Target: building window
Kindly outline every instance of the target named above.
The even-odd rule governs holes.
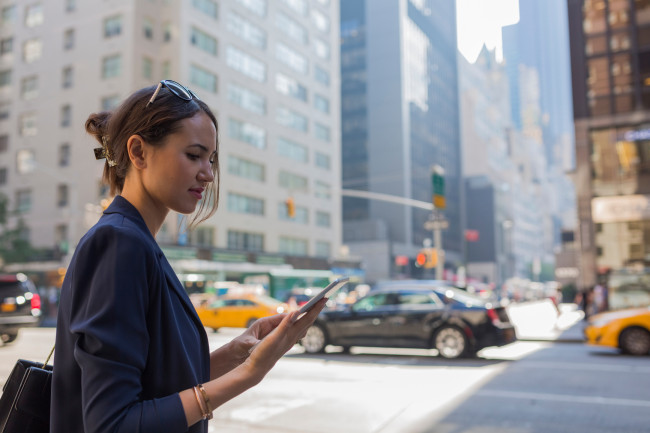
[[[72,12],[76,10],[76,0],[66,0],[65,5],[65,11],[68,12]]]
[[[143,78],[150,80],[153,79],[153,60],[150,58],[145,56],[142,60],[142,70]]]
[[[259,82],[263,82],[266,81],[266,65],[262,62],[247,54],[231,46],[228,46],[226,54],[226,62],[229,67]]]
[[[304,207],[296,206],[294,212],[294,216],[292,217],[289,216],[287,206],[285,202],[280,202],[282,203],[278,203],[278,220],[289,221],[307,225],[309,222],[308,213],[308,209]]]
[[[308,178],[282,170],[279,173],[279,186],[293,191],[306,192],[308,188]]]
[[[190,232],[190,244],[195,245],[202,247],[210,247],[214,246],[215,230],[213,227],[199,227]]]
[[[216,2],[212,0],[193,0],[192,3],[194,8],[200,11],[206,15],[214,19],[218,19],[218,6]]]
[[[122,27],[122,15],[117,15],[104,19],[104,37],[109,38],[120,35]]]
[[[10,103],[8,102],[0,102],[0,120],[8,119],[10,116]]]
[[[0,88],[10,86],[12,81],[12,71],[13,70],[10,69],[6,70],[0,71]]]
[[[62,87],[65,88],[71,88],[73,87],[74,79],[74,70],[72,66],[67,66],[63,68],[62,73]]]
[[[30,211],[32,203],[31,190],[29,189],[16,190],[15,197],[16,211],[19,213],[25,213]]]
[[[172,32],[173,32],[172,28],[172,24],[168,22],[165,22],[163,26],[163,42],[170,42],[172,38]]]
[[[6,38],[0,39],[0,56],[10,53],[13,51],[13,37],[10,37]]]
[[[233,119],[229,119],[229,137],[235,139],[245,142],[257,148],[262,149],[266,147],[266,131],[260,127],[247,122],[244,122]]]
[[[327,33],[330,29],[330,19],[321,12],[316,9],[311,9],[311,21],[313,25],[314,23],[315,28],[322,32]]]
[[[282,107],[278,107],[276,118],[276,120],[279,124],[293,129],[302,132],[307,132],[308,128],[308,121],[307,117],[300,114],[292,110]]]
[[[61,107],[61,121],[60,123],[61,127],[68,127],[71,125],[72,121],[72,115],[71,106],[69,105],[65,105]]]
[[[153,29],[154,25],[152,20],[149,18],[144,18],[143,21],[143,35],[146,39],[151,40],[153,39],[153,34],[154,30]]]
[[[275,87],[278,92],[305,102],[307,101],[307,91],[306,87],[300,84],[296,79],[292,78],[280,73],[276,74]]]
[[[17,152],[16,157],[16,169],[19,174],[26,174],[31,173],[35,170],[36,166],[36,160],[34,151],[29,149],[22,149]]]
[[[42,42],[39,38],[36,38],[25,41],[23,45],[23,59],[25,63],[31,63],[36,61],[41,58],[42,52]]]
[[[75,30],[73,29],[68,29],[64,32],[63,43],[63,49],[66,50],[70,50],[74,48],[75,40]]]
[[[36,98],[38,95],[38,76],[32,76],[23,78],[21,85],[21,98],[24,100],[30,100]]]
[[[262,115],[266,113],[266,100],[264,96],[243,87],[233,84],[228,84],[228,100],[232,103],[251,112]]]
[[[308,30],[303,26],[285,14],[281,12],[277,12],[276,15],[275,24],[276,28],[294,40],[301,43],[306,45],[308,42]]]
[[[315,255],[318,257],[329,257],[331,253],[331,245],[329,242],[323,241],[316,241],[315,246]]]
[[[216,56],[217,54],[217,39],[206,33],[192,26],[191,35],[191,44],[197,47],[203,51],[209,54]]]
[[[121,57],[119,54],[115,54],[102,59],[102,78],[106,79],[120,76],[121,72],[122,64]]]
[[[1,21],[3,25],[7,25],[12,24],[15,18],[15,5],[11,5],[9,6],[3,7],[0,12],[0,21]]]
[[[307,0],[283,0],[283,3],[287,6],[292,10],[302,16],[307,16],[308,10]]]
[[[279,42],[276,46],[276,59],[290,68],[299,73],[305,75],[308,71],[308,62],[306,58],[294,50],[285,45]]]
[[[101,107],[102,111],[109,111],[114,109],[119,105],[120,101],[120,96],[116,94],[115,95],[111,95],[103,97],[101,100]]]
[[[279,239],[279,252],[290,255],[300,255],[304,256],[307,255],[308,249],[308,244],[307,240],[281,236]]]
[[[169,61],[164,61],[162,64],[162,76],[165,77],[170,77],[171,75],[171,62]]]
[[[33,5],[27,6],[25,10],[25,26],[29,28],[35,27],[43,24],[44,18],[43,6],[39,3]]]
[[[317,198],[331,199],[331,186],[328,184],[324,182],[320,181],[315,181],[314,188],[314,193]]]
[[[330,83],[330,74],[324,69],[316,65],[315,68],[315,72],[314,74],[316,81],[324,85],[325,86],[329,87]]]
[[[307,163],[308,159],[308,151],[306,147],[302,145],[286,139],[282,138],[277,138],[277,150],[279,155],[283,156],[296,161],[304,163]]]
[[[264,200],[262,199],[243,195],[235,193],[228,193],[228,211],[236,213],[240,213],[264,216]]]
[[[316,151],[315,156],[315,165],[318,167],[328,170],[330,169],[331,165],[330,157],[327,155]]]
[[[315,137],[321,140],[326,142],[330,142],[331,136],[330,132],[330,128],[321,124],[315,121],[314,125],[314,129]]]
[[[322,59],[327,60],[330,58],[330,47],[328,43],[319,39],[314,39],[313,44],[314,51],[316,55]]]
[[[201,68],[194,65],[190,65],[190,82],[194,85],[213,93],[217,93],[217,76],[206,70]]]
[[[68,228],[67,224],[60,224],[55,227],[54,240],[55,238],[55,247],[61,252],[67,253],[68,249]]]
[[[31,113],[22,114],[19,118],[19,129],[20,135],[24,137],[33,136],[37,135],[38,133],[37,119],[35,114]]]
[[[233,13],[229,13],[227,19],[227,29],[251,45],[258,48],[263,49],[266,47],[266,41],[267,37],[265,31],[237,14]]]
[[[264,165],[247,160],[234,156],[229,156],[228,163],[228,172],[233,175],[252,180],[259,182],[264,182],[265,178],[265,169]]]
[[[9,136],[5,134],[6,135],[0,135],[0,153],[6,152],[8,150],[9,144]]]
[[[238,231],[232,230],[228,230],[228,248],[234,250],[259,251],[264,251],[264,236],[263,234]]]
[[[64,207],[68,206],[69,196],[69,189],[67,185],[65,184],[59,184],[57,190],[57,206],[60,207]]]
[[[331,217],[330,213],[325,212],[321,211],[317,211],[316,214],[316,225],[322,227],[330,227],[331,225]]]
[[[267,9],[267,4],[266,0],[236,0],[238,3],[246,8],[250,11],[261,17],[265,17]]]
[[[66,144],[63,144],[59,147],[58,162],[59,167],[67,167],[70,165],[71,149],[70,145],[68,143],[64,143]]]
[[[2,167],[1,169],[0,167],[0,185],[7,185],[8,171],[6,167]]]
[[[314,107],[320,111],[328,114],[330,111],[330,104],[328,99],[320,95],[316,94],[314,96]]]

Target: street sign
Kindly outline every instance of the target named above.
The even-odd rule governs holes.
[[[440,166],[436,165],[432,167],[431,175],[432,187],[433,194],[432,195],[432,201],[435,208],[440,209],[446,209],[445,190],[444,169]]]
[[[424,223],[424,226],[425,230],[445,230],[449,228],[449,221],[447,220],[443,219],[441,220],[429,220]]]

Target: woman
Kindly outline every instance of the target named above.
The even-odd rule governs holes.
[[[137,90],[115,111],[90,115],[85,127],[103,146],[95,150],[96,158],[106,158],[103,178],[116,196],[99,221],[79,242],[63,282],[57,326],[55,364],[52,386],[51,429],[52,433],[103,432],[205,432],[214,409],[261,381],[277,360],[301,338],[324,306],[324,301],[298,319],[298,312],[261,319],[237,338],[210,354],[206,333],[185,291],[154,238],[170,210],[189,215],[200,205],[192,224],[207,218],[217,209],[219,183],[217,122],[209,107],[181,84],[164,79],[159,85]]]

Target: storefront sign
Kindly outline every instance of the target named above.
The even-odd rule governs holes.
[[[595,223],[602,223],[631,221],[650,220],[650,195],[629,195],[627,196],[599,197],[592,199],[592,218]]]
[[[633,141],[650,140],[650,129],[644,129],[642,130],[634,130],[626,131],[624,134],[624,139],[627,141]]]

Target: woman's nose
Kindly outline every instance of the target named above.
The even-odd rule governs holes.
[[[198,174],[197,178],[202,181],[208,183],[214,181],[214,175],[212,171],[212,164],[208,162],[207,164],[202,165],[202,167]]]

